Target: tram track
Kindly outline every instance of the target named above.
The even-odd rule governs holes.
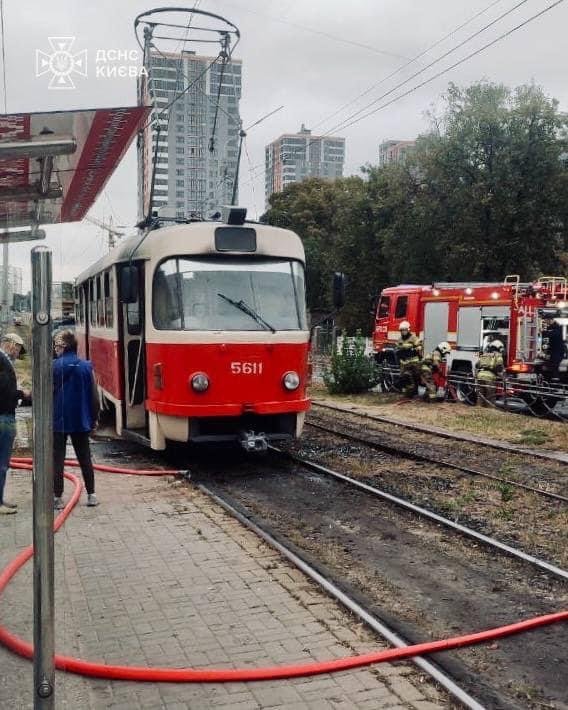
[[[415,422],[407,422],[358,410],[353,408],[346,408],[315,400],[312,400],[311,409],[312,414],[315,408],[325,410],[344,416],[354,416],[372,423],[379,423],[400,431],[410,431],[462,444],[472,444],[517,456],[525,456],[551,462],[568,463],[568,454],[563,452],[538,450],[510,444],[481,436],[480,437],[457,432],[453,432],[428,425],[419,424]]]
[[[501,477],[493,474],[438,458],[392,445],[378,440],[371,432],[367,432],[367,436],[363,437],[349,432],[345,430],[341,431],[335,428],[310,419],[306,422],[306,426],[352,441],[356,442],[375,449],[416,461],[430,463],[473,476],[480,477],[528,491],[547,498],[568,504],[568,496],[549,491],[514,480]]]
[[[227,512],[238,520],[276,550],[322,588],[363,623],[396,648],[404,648],[410,643],[398,634],[386,623],[372,614],[353,598],[340,589],[336,584],[318,571],[315,566],[311,564],[289,546],[280,541],[266,529],[239,510],[235,506],[203,484],[199,484],[198,488],[207,495]],[[433,662],[419,656],[411,659],[416,666],[430,677],[463,707],[472,710],[483,710],[485,706],[481,704]]]
[[[568,570],[568,508],[565,494],[568,482],[562,464],[537,462],[525,457],[509,457],[472,445],[455,446],[447,441],[433,442],[424,434],[397,439],[390,431],[383,432],[381,424],[374,428],[358,418],[344,415],[340,418],[326,416],[323,420],[318,415],[308,418],[303,438],[290,447],[291,451],[318,464],[343,471],[353,478],[382,489],[395,496],[407,499],[417,505],[533,555]]]
[[[394,495],[388,492],[362,482],[326,467],[294,455],[287,453],[291,458],[307,468],[331,477],[369,493],[386,501],[450,529],[494,549],[533,565],[551,574],[561,580],[568,582],[568,571],[511,546],[491,537],[420,506],[416,505],[410,501]],[[276,449],[280,453],[284,453]]]
[[[197,471],[198,484],[284,545],[290,548],[328,580],[335,580],[341,591],[362,602],[363,609],[385,621],[412,643],[458,629],[487,626],[502,620],[543,611],[568,602],[565,588],[568,572],[556,566],[520,552],[473,530],[464,532],[463,528],[426,511],[417,511],[409,501],[399,512],[400,503],[388,494],[378,499],[372,487],[298,457],[284,459],[275,452],[262,462],[223,472],[209,470],[204,485]],[[441,669],[480,702],[491,708],[552,707],[544,697],[552,690],[561,698],[558,678],[542,664],[545,642],[538,634],[525,637],[530,642],[506,641],[493,651],[461,651],[458,657],[442,654]],[[538,702],[518,701],[525,677],[546,675],[545,682],[531,681],[538,690]],[[551,633],[565,644],[566,632],[559,629]],[[505,590],[507,599],[495,600],[500,589]],[[457,542],[456,532],[469,537]],[[425,520],[416,527],[416,515]]]

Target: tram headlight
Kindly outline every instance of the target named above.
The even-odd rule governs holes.
[[[190,381],[192,389],[197,392],[205,392],[209,387],[209,379],[205,373],[197,373],[191,376]]]
[[[296,390],[299,386],[300,382],[300,378],[298,374],[294,370],[286,373],[283,377],[283,384],[284,388],[290,391]]]

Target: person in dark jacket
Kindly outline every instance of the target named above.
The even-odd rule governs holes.
[[[566,347],[563,339],[561,326],[554,320],[549,320],[546,329],[543,334],[543,339],[546,343],[546,351],[549,367],[550,375],[552,379],[559,377],[559,366],[564,357]]]
[[[4,497],[4,489],[16,432],[15,410],[19,400],[25,400],[30,394],[18,389],[16,375],[12,362],[25,353],[24,343],[20,336],[14,333],[7,333],[1,337],[0,346],[0,515],[17,513],[17,505],[6,501]]]
[[[64,507],[62,499],[64,487],[64,465],[67,437],[70,437],[81,468],[87,494],[87,506],[99,505],[95,495],[95,481],[88,436],[95,427],[99,410],[99,402],[98,393],[91,363],[78,357],[76,337],[72,331],[66,330],[57,333],[54,340],[54,348],[57,357],[53,363],[54,413],[53,417],[54,439],[53,443],[54,457],[54,508],[59,509]]]

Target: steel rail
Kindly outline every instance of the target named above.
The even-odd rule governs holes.
[[[533,565],[564,581],[568,581],[568,571],[547,562],[474,530],[399,497],[328,468],[272,446],[270,449],[295,461],[305,467],[336,479],[365,491],[405,509],[456,531],[485,545],[499,550],[511,556]]]
[[[407,642],[380,620],[373,616],[363,607],[337,587],[333,582],[322,575],[301,557],[288,548],[260,526],[238,510],[234,506],[202,483],[198,483],[197,487],[217,504],[257,535],[316,583],[320,586],[330,595],[396,648],[402,648],[408,646]],[[472,697],[434,664],[422,657],[413,657],[412,662],[431,677],[451,695],[466,707],[472,710],[484,710],[484,706]]]
[[[405,422],[390,418],[347,409],[326,403],[312,401],[312,407],[320,407],[345,414],[349,414],[403,428],[429,434],[456,441],[463,441],[481,446],[486,446],[518,455],[531,456],[554,462],[568,463],[568,455],[563,452],[549,452],[523,448],[515,446],[511,446],[499,441],[484,438],[475,440],[467,435],[453,433],[433,427],[419,425],[415,423]]]
[[[415,460],[431,463],[460,471],[472,476],[478,476],[514,486],[564,503],[568,503],[568,497],[525,484],[457,464],[442,459],[438,459],[418,453],[407,451],[391,445],[372,441],[349,433],[340,431],[330,427],[315,423],[310,421],[306,421],[305,425],[363,444],[372,448]]]

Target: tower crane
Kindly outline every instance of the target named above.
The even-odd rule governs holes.
[[[105,230],[108,235],[108,244],[109,250],[113,249],[116,245],[116,238],[124,237],[124,231],[119,231],[113,227],[112,217],[109,217],[109,221],[105,222],[96,218],[87,215],[84,219],[89,222]],[[117,226],[121,229],[125,228],[121,225]]]

